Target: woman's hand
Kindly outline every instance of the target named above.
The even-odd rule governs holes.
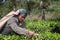
[[[30,37],[34,36],[36,38],[39,34],[36,33],[32,31],[29,31],[29,35]]]
[[[29,35],[32,36],[35,34],[33,31],[29,31]]]

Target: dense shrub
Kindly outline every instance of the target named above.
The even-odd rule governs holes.
[[[23,35],[18,35],[14,33],[12,33],[8,35],[6,35],[0,34],[0,40],[60,40],[60,34],[56,32],[50,32],[54,30],[51,29],[53,29],[57,26],[58,26],[60,30],[60,21],[26,21],[26,25],[27,29],[32,30],[39,34],[37,38],[31,37],[33,38],[29,38]]]

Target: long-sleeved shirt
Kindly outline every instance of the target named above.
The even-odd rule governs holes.
[[[24,22],[20,22],[18,21],[18,17],[14,17],[16,16],[13,17],[7,21],[7,22],[4,29],[3,28],[2,34],[8,34],[14,31],[15,32],[18,34],[23,34],[28,36],[28,31],[29,30],[25,29],[25,25]]]

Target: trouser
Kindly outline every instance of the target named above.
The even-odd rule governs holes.
[[[5,28],[4,28],[0,34],[10,34],[12,32],[9,31]]]

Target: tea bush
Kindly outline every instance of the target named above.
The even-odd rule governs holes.
[[[53,30],[56,26],[56,24],[60,31],[60,21],[26,21],[26,25],[27,29],[32,30],[35,32],[39,34],[37,38],[31,37],[33,38],[29,38],[23,35],[18,35],[14,33],[12,33],[8,35],[6,35],[0,34],[0,40],[60,40],[60,35],[58,31],[58,33],[56,32],[51,32],[53,31],[52,28]]]

